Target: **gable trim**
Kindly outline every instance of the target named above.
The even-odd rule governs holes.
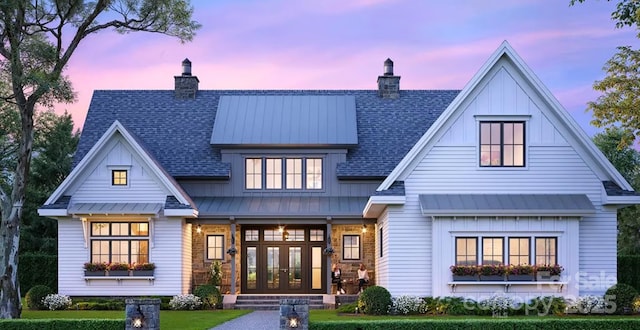
[[[586,134],[552,94],[537,77],[524,62],[506,40],[505,40],[483,65],[458,95],[398,164],[377,189],[377,191],[387,190],[396,181],[405,179],[410,169],[414,167],[418,157],[434,143],[434,138],[443,128],[449,119],[457,110],[504,55],[510,59],[518,70],[522,72],[523,78],[527,80],[543,99],[568,127],[578,142],[602,170],[609,175],[610,179],[626,190],[633,191],[632,187],[622,176],[602,153],[590,140]]]
[[[43,205],[49,205],[55,203],[80,175],[89,163],[94,159],[110,140],[116,132],[119,132],[130,145],[142,160],[160,180],[165,187],[183,204],[189,205],[195,209],[194,205],[189,197],[175,181],[161,167],[146,151],[123,125],[116,119],[98,141],[94,145],[65,179],[56,189]]]

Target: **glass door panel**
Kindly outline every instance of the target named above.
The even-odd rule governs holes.
[[[312,247],[310,256],[312,269],[311,272],[311,289],[322,289],[322,264],[323,262],[322,247]]]
[[[288,289],[301,289],[302,281],[302,247],[289,247],[289,274]]]
[[[246,273],[247,279],[246,281],[247,289],[257,289],[257,247],[247,247],[247,258]]]
[[[267,247],[267,257],[266,264],[267,268],[266,271],[267,289],[280,289],[280,247]]]

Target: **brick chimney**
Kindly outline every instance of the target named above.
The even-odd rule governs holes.
[[[196,76],[191,76],[191,61],[187,58],[182,61],[182,74],[179,76],[174,76],[175,80],[175,99],[191,99],[195,98],[198,90],[198,86],[199,80]]]
[[[378,77],[378,93],[380,97],[394,99],[399,98],[399,86],[400,76],[394,76],[393,69],[393,61],[388,58],[384,63],[384,71],[383,75]]]

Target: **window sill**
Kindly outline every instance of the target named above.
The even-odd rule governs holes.
[[[123,280],[146,280],[150,281],[150,282],[155,280],[155,276],[84,276],[85,281],[90,282],[88,281],[97,280],[114,280],[118,282],[122,281]]]
[[[559,293],[563,291],[564,286],[566,286],[567,282],[551,281],[456,281],[452,282],[447,283],[450,288],[452,293],[456,293],[456,287],[460,285],[499,285],[504,286],[504,292],[509,292],[510,286],[522,286],[529,285],[527,286],[537,285],[539,290],[546,288],[556,289]]]

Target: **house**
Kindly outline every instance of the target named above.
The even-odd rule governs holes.
[[[367,265],[373,283],[386,287],[393,295],[484,297],[497,291],[523,297],[546,295],[574,296],[603,293],[616,279],[616,209],[640,202],[640,198],[507,42],[503,42],[462,90],[402,90],[390,59],[386,61],[376,90],[198,90],[199,78],[191,74],[191,63],[185,59],[181,76],[175,76],[175,90],[111,90],[94,92],[76,157],[75,168],[39,210],[40,215],[58,220],[59,293],[70,295],[171,295],[187,293],[206,280],[211,262],[222,261],[224,291],[231,293],[331,293],[329,268],[339,262],[347,279],[353,279],[360,263]],[[509,282],[454,282],[449,267],[455,264],[561,264],[565,270],[557,281]],[[84,276],[83,263],[90,261],[152,262],[157,266],[152,276]]]

